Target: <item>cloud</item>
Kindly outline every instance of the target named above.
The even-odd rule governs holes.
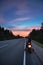
[[[24,8],[25,6],[25,2],[22,1],[22,2],[19,0],[20,1],[12,0],[7,0],[3,1],[0,1],[0,5],[1,7],[0,8],[0,12],[3,11],[1,12],[6,11],[14,7],[17,7],[17,9]]]
[[[28,35],[30,32],[31,31],[13,31],[11,32],[15,35],[19,35],[24,37]]]
[[[29,26],[31,27],[27,27],[27,29],[32,29],[30,30],[36,29],[36,30],[41,28],[41,26]]]
[[[19,16],[20,15],[25,15],[30,11],[26,10],[17,10],[15,14]]]
[[[22,21],[20,20],[24,21],[22,20],[27,20],[31,18],[25,17],[27,18],[18,18],[14,21]]]
[[[2,1],[0,2],[0,5],[1,6],[0,9],[1,11],[4,11],[9,9],[13,7],[17,7],[18,10],[28,10],[29,11],[29,10],[32,11],[32,10],[30,10],[30,7],[32,9],[32,8],[35,8],[35,6],[38,6],[36,8],[38,7],[38,9],[43,8],[42,4],[43,4],[43,2],[40,1],[39,2],[35,0],[26,0],[26,1],[23,1],[23,0],[5,0],[5,1]],[[34,11],[35,9],[33,9]],[[37,4],[37,5],[36,4]],[[37,9],[36,10],[37,10]]]
[[[16,30],[23,29],[25,27],[23,26],[19,26],[15,27],[11,28],[11,29]]]
[[[12,33],[15,35],[19,35],[24,37],[29,35],[30,33],[30,31],[31,33],[33,29],[37,29],[35,30],[40,29],[40,26],[33,26],[29,27],[21,26],[17,26],[19,27],[12,28]]]
[[[29,31],[25,28],[27,27],[22,25],[20,26],[19,26],[11,28],[10,29],[14,31],[27,31],[25,30]]]
[[[36,30],[41,28],[41,26],[27,26],[29,27],[23,26],[18,26],[16,27],[10,28],[10,30],[15,31],[32,31],[33,29],[37,29]]]
[[[38,3],[37,0],[26,0],[25,2],[24,0],[5,0],[5,1],[1,1],[0,4],[1,7],[0,7],[0,13],[2,17],[0,18],[0,23],[3,23],[4,22],[4,25],[9,26],[10,27],[11,25],[13,26],[14,25],[14,26],[17,26],[19,24],[19,25],[22,24],[23,25],[27,23],[29,26],[31,22],[29,20],[31,19],[32,20],[32,17],[34,18],[36,16],[37,17],[39,15],[40,16],[41,13],[43,15],[42,11],[43,12],[43,2],[39,2],[39,0],[38,0]],[[25,30],[25,28],[24,27],[18,27],[18,29],[17,29],[17,27],[15,28],[15,30]],[[36,27],[31,27],[31,29],[36,28],[37,29],[38,28],[37,26]],[[28,30],[29,29],[29,27],[26,30]],[[27,22],[27,20],[29,21]],[[36,4],[38,4],[36,5]],[[28,23],[29,22],[29,24]],[[3,15],[2,15],[3,14]],[[33,23],[32,23],[33,24]],[[27,25],[26,26],[27,26]],[[37,27],[37,28],[36,27]]]
[[[8,22],[11,23],[15,23],[13,22],[17,23],[23,21],[29,20],[31,18],[28,17],[24,17],[26,18],[17,18],[11,21]]]
[[[29,1],[26,0],[25,2],[24,0],[5,0],[6,1],[0,2],[1,4],[0,5],[1,7],[0,7],[0,13],[3,13],[3,15],[4,15],[5,19],[9,20],[10,19],[11,20],[12,18],[14,19],[14,18],[17,18],[17,15],[18,17],[23,17],[24,16],[25,17],[26,16],[26,17],[35,17],[36,15],[39,15],[39,13],[41,13],[41,11],[43,11],[42,9],[42,5],[40,3],[37,3],[37,1],[36,0],[32,2],[32,0],[29,0]],[[14,20],[15,22],[17,19]],[[14,14],[13,14],[13,11],[14,11]],[[38,4],[36,5],[36,3]],[[18,19],[19,22],[19,19]],[[36,1],[36,3],[35,2]],[[39,5],[38,5],[39,4]],[[6,11],[7,11],[7,12]],[[5,12],[6,12],[6,13]],[[6,14],[7,13],[7,14]],[[12,14],[13,14],[13,15]],[[6,18],[7,17],[7,18]],[[13,20],[12,20],[13,21]]]

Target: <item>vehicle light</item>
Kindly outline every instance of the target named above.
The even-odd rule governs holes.
[[[31,48],[31,45],[28,45],[28,48]]]

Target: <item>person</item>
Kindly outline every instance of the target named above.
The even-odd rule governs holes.
[[[29,35],[28,40],[28,42],[32,43],[31,42],[31,37]]]
[[[31,37],[30,36],[26,38],[29,39],[27,41],[26,46],[27,48],[29,41],[31,45]]]

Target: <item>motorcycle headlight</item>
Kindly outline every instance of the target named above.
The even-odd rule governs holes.
[[[31,45],[28,45],[28,48],[31,48]]]

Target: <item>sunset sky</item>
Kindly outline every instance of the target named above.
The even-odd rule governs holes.
[[[43,0],[0,0],[0,26],[1,26],[10,30],[14,33],[12,34],[18,35],[18,34],[22,36],[25,36],[29,34],[31,30],[35,28],[36,29],[40,29],[41,24],[43,21]]]

